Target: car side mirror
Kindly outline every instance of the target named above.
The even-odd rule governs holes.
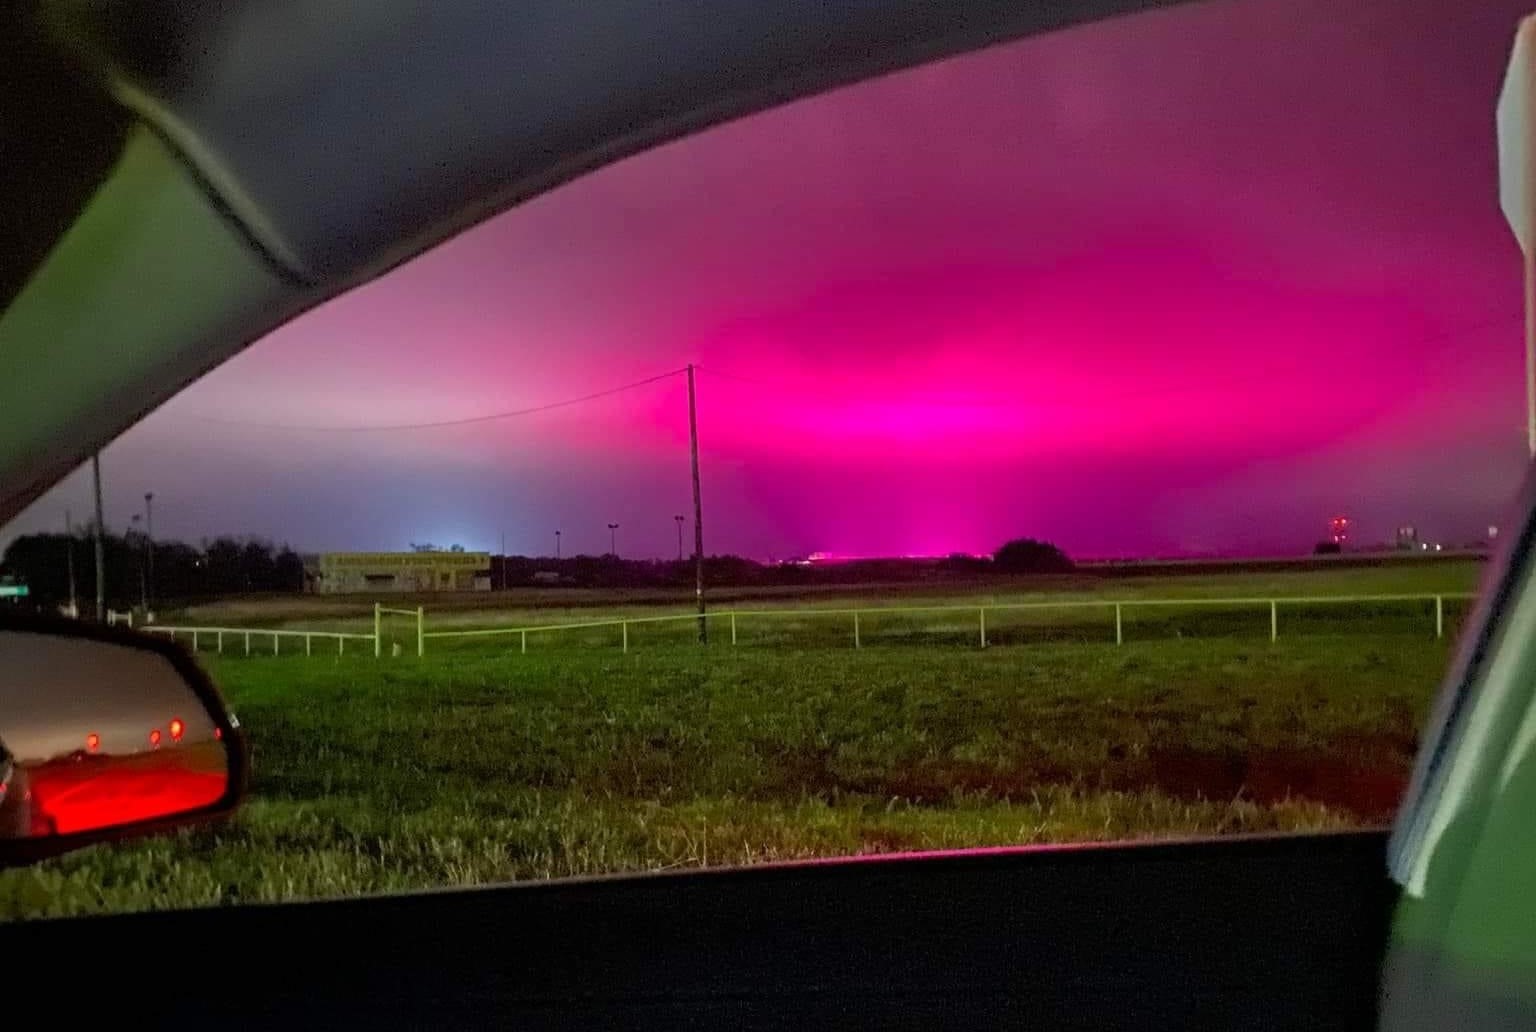
[[[0,864],[25,863],[99,841],[152,833],[231,812],[243,794],[247,757],[238,724],[197,664],[176,644],[127,631],[70,621],[11,618],[0,622]]]

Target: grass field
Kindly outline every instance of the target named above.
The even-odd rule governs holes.
[[[1474,560],[1411,562],[1335,570],[1277,570],[1232,574],[1187,573],[1168,576],[1122,576],[1094,573],[968,583],[828,586],[808,590],[799,588],[717,589],[710,595],[714,608],[759,611],[831,609],[871,606],[908,607],[1136,599],[1462,593],[1476,590],[1485,564]],[[547,588],[476,594],[411,596],[396,599],[403,607],[426,606],[433,629],[532,625],[691,613],[692,591],[671,592]],[[363,631],[371,631],[371,605],[379,599],[349,596],[292,595],[224,600],[161,613],[165,623]]]
[[[804,649],[854,645],[977,648],[984,641],[996,646],[1208,638],[1268,640],[1272,630],[1268,598],[1331,598],[1366,595],[1446,595],[1438,622],[1435,601],[1285,603],[1275,614],[1282,637],[1421,635],[1441,624],[1451,637],[1471,607],[1461,596],[1476,589],[1484,564],[1466,560],[1394,563],[1373,567],[1115,578],[1099,574],[927,586],[907,583],[880,595],[868,588],[824,589],[794,597],[777,588],[718,594],[708,624],[715,641],[743,646]],[[630,591],[519,590],[514,592],[391,599],[388,606],[425,606],[429,652],[515,653],[523,648],[522,635],[458,638],[450,635],[496,628],[551,628],[526,635],[529,651],[686,647],[697,636],[692,607],[670,598],[641,604]],[[343,596],[285,596],[229,600],[161,614],[163,625],[373,633],[372,600]],[[416,653],[415,617],[387,616],[382,625],[385,652]],[[257,632],[249,643],[224,635],[223,644],[230,652],[304,652],[303,638],[264,639]],[[1211,599],[1255,599],[1242,606],[1210,605]],[[309,644],[324,654],[334,651],[335,643],[321,639]],[[368,653],[371,642],[347,642],[347,650]],[[1148,600],[1186,600],[1189,605],[1145,605]],[[197,644],[211,651],[217,639],[205,633]],[[1124,601],[1118,621],[1114,601]]]
[[[206,657],[254,743],[252,800],[230,824],[158,840],[88,850],[29,869],[0,872],[0,915],[11,918],[325,896],[558,876],[898,850],[1340,827],[1383,820],[1390,813],[1411,761],[1416,732],[1449,648],[1417,624],[1388,624],[1375,635],[1314,633],[1272,643],[1249,636],[1048,643],[983,651],[892,639],[877,647],[699,648],[656,642],[636,651],[561,649],[521,656],[496,648],[394,660]]]

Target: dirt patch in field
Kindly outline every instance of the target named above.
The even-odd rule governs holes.
[[[1302,799],[1352,813],[1366,821],[1388,820],[1395,812],[1407,784],[1411,764],[1407,757],[1385,749],[1346,759],[1331,753],[1301,749],[1269,749],[1243,753],[1223,753],[1185,749],[1163,749],[1136,758],[1112,759],[1095,775],[1049,765],[1023,766],[1002,770],[983,764],[951,761],[918,765],[873,777],[837,776],[829,763],[803,764],[792,779],[811,792],[840,791],[897,797],[921,804],[941,804],[961,792],[1026,801],[1040,786],[1072,785],[1092,790],[1157,791],[1174,798],[1192,801],[1244,800],[1267,805]]]
[[[1153,753],[1146,759],[1145,770],[1135,772],[1136,787],[1153,787],[1179,798],[1229,799],[1241,798],[1267,805],[1300,797],[1373,820],[1390,818],[1394,814],[1406,788],[1411,766],[1405,757],[1384,753],[1348,759],[1332,754],[1300,749],[1272,749],[1246,753],[1217,754],[1171,749]]]

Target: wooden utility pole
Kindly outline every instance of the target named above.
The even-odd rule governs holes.
[[[695,539],[695,582],[698,614],[698,637],[701,644],[708,644],[704,573],[704,534],[703,530],[696,400],[695,370],[691,362],[687,367],[688,401]]]
[[[65,509],[65,528],[67,555],[67,568],[69,599],[69,609],[71,618],[78,618],[78,604],[73,552],[73,538],[72,523],[70,511]]]
[[[105,595],[105,582],[104,523],[99,452],[92,455],[92,468],[95,518],[93,530],[96,586],[95,597],[96,606],[95,619],[99,622],[106,622]]]
[[[144,494],[145,501],[146,545],[144,604],[144,619],[149,622],[155,595],[153,513],[152,503],[154,495],[152,491]]]

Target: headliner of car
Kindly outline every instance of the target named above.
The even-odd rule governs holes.
[[[212,5],[164,0],[111,4],[58,0],[38,8],[53,39],[155,134],[136,134],[114,171],[0,321],[0,410],[15,414],[0,432],[0,521],[8,518],[100,447],[194,379],[295,314],[373,277],[482,219],[614,160],[692,131],[814,92],[985,45],[1180,0],[659,0],[623,3],[444,4],[415,0],[347,2],[245,0]],[[208,282],[208,255],[217,257],[218,282]],[[110,249],[125,234],[136,246]]]

